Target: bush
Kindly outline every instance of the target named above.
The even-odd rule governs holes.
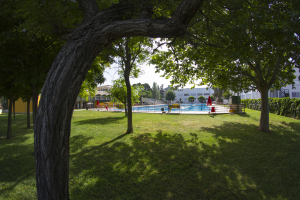
[[[216,99],[212,94],[210,97],[212,101],[215,101]]]
[[[189,98],[188,96],[188,101],[191,102],[195,102],[195,97],[194,96],[190,96]]]
[[[298,98],[292,98],[286,97],[284,98],[269,98],[269,112],[272,113],[279,115],[288,116],[286,115],[290,114],[295,118],[300,118],[300,99]],[[261,99],[242,99],[242,103],[246,105],[244,106],[250,109],[259,110],[261,109]]]
[[[204,103],[206,102],[206,100],[204,96],[199,96],[198,99],[199,102]]]
[[[223,99],[222,98],[218,98],[217,101],[218,102],[223,102]]]

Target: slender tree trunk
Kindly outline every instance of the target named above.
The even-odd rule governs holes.
[[[143,18],[123,20],[124,15],[131,7],[126,4],[118,4],[102,11],[92,17],[88,18],[69,35],[69,39],[57,55],[48,74],[42,91],[40,104],[35,118],[34,131],[35,160],[36,178],[37,194],[39,200],[69,200],[69,143],[73,106],[79,93],[82,84],[93,61],[98,54],[115,40],[122,37],[131,36],[170,37],[184,37],[188,24],[194,15],[199,9],[203,1],[197,0],[183,0],[170,19],[162,20],[145,19]],[[79,1],[88,6],[88,1]],[[36,104],[34,98],[32,104]]]
[[[126,118],[128,115],[127,105],[127,101],[126,99],[124,103],[125,113]]]
[[[15,121],[15,99],[13,102],[13,109],[14,119]]]
[[[132,108],[131,91],[131,87],[129,79],[129,75],[128,77],[125,77],[125,81],[127,89],[127,98],[126,96],[127,100],[128,107],[127,124],[127,132],[126,132],[127,134],[132,133],[133,133],[132,115]]]
[[[264,88],[260,90],[261,96],[261,114],[259,128],[260,131],[269,132],[269,110],[268,93],[269,88]]]
[[[28,97],[27,100],[27,127],[29,130],[30,126],[30,97]]]
[[[7,133],[7,139],[11,139],[12,137],[11,128],[12,112],[13,99],[14,99],[12,94],[9,98],[9,105],[8,114],[8,118]]]
[[[132,133],[133,133],[132,115],[132,103],[131,86],[129,77],[131,72],[132,65],[131,64],[131,56],[129,46],[129,37],[127,37],[125,43],[126,58],[125,63],[125,67],[124,74],[125,82],[127,90],[127,100],[128,108],[127,125],[127,134]]]
[[[33,124],[35,124],[37,111],[37,106],[38,96],[38,92],[36,86],[32,86],[32,103],[33,119]]]

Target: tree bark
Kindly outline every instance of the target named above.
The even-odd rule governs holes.
[[[127,118],[128,114],[127,105],[127,100],[124,101],[124,103],[125,115]]]
[[[38,92],[36,86],[32,86],[32,102],[33,118],[33,124],[35,124],[37,111],[38,94]]]
[[[260,131],[269,132],[270,132],[269,127],[269,110],[268,93],[269,88],[263,88],[260,90],[261,96],[261,114],[259,128]]]
[[[128,104],[127,109],[128,107],[127,118],[127,132],[126,132],[127,134],[132,133],[133,133],[132,115],[132,108],[131,91],[131,85],[129,79],[129,77],[125,77],[125,81],[127,89],[127,98],[126,96]]]
[[[95,16],[85,20],[83,24],[76,28],[55,59],[49,72],[42,90],[41,98],[37,113],[34,119],[35,158],[37,190],[38,199],[43,200],[53,199],[54,200],[69,199],[69,141],[73,108],[82,84],[89,69],[94,59],[101,51],[115,40],[122,37],[131,36],[170,37],[183,37],[189,22],[200,7],[203,2],[199,0],[184,0],[170,19],[163,20],[143,19],[131,19],[123,20],[124,13],[128,10],[125,3],[124,9],[115,6],[100,12]],[[37,103],[33,99],[33,105]]]
[[[128,45],[129,41],[129,39],[127,36],[125,43],[126,58],[125,63],[125,67],[124,74],[125,82],[127,90],[127,96],[128,108],[127,125],[127,130],[126,134],[133,133],[132,115],[132,103],[131,92],[131,88],[130,79],[129,79],[132,66],[131,63],[131,59],[130,50]]]
[[[27,127],[29,130],[30,126],[30,99],[32,98],[28,97],[27,100]]]
[[[14,99],[12,94],[9,98],[9,105],[8,114],[8,118],[7,133],[7,139],[11,139],[12,138],[11,127],[12,113],[12,109],[13,99]]]

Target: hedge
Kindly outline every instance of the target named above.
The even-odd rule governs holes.
[[[274,113],[278,115],[287,116],[289,113],[292,117],[296,118],[300,118],[300,99],[298,98],[292,98],[287,97],[283,98],[269,98],[269,109],[270,113]],[[247,108],[255,110],[261,110],[261,99],[242,99],[241,101]]]

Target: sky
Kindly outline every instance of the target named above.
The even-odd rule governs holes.
[[[131,85],[137,83],[143,83],[141,84],[148,83],[152,88],[153,82],[156,82],[159,86],[163,84],[165,89],[168,85],[172,85],[170,83],[171,79],[165,79],[164,77],[160,77],[164,74],[162,72],[158,73],[155,73],[155,66],[153,65],[145,64],[141,66],[141,70],[144,72],[137,78],[130,78],[130,81]],[[106,68],[105,73],[104,71],[104,76],[106,80],[103,85],[113,85],[112,81],[117,79],[119,78],[118,73],[118,65],[116,64],[112,64],[110,68]],[[158,48],[158,49],[162,51],[166,51],[167,49],[166,45],[162,45],[162,46]],[[193,86],[194,85],[188,84],[183,88],[189,88]],[[205,86],[195,86],[198,87],[207,87]]]
[[[148,83],[152,88],[153,82],[156,82],[159,86],[163,84],[165,89],[168,85],[171,85],[170,82],[171,79],[165,79],[164,77],[160,77],[164,74],[162,72],[158,73],[155,73],[155,69],[154,65],[152,65],[144,64],[141,68],[143,72],[138,78],[130,78],[130,81],[131,85],[137,83],[143,83],[141,84]],[[106,79],[106,81],[101,85],[113,85],[113,83],[112,81],[117,79],[119,78],[118,73],[118,67],[116,64],[112,64],[111,67],[112,68],[106,68],[105,73],[104,71],[104,76]],[[188,84],[183,88],[189,88],[193,86],[194,85]],[[196,88],[201,87],[207,87],[205,86],[196,86]]]
[[[130,78],[130,83],[133,84],[141,82],[142,84],[147,83],[152,87],[154,81],[155,82],[159,85],[164,85],[164,87],[168,87],[166,86],[170,85],[170,78],[169,80],[164,78],[165,77],[159,77],[164,73],[155,73],[155,69],[154,65],[150,65],[144,64],[141,68],[143,72],[144,73],[137,78]],[[118,69],[117,65],[113,64],[112,66],[111,64],[111,68],[107,68],[104,73],[104,75],[106,79],[105,83],[102,85],[111,85],[114,83],[111,81],[115,80],[119,77],[118,74]]]

